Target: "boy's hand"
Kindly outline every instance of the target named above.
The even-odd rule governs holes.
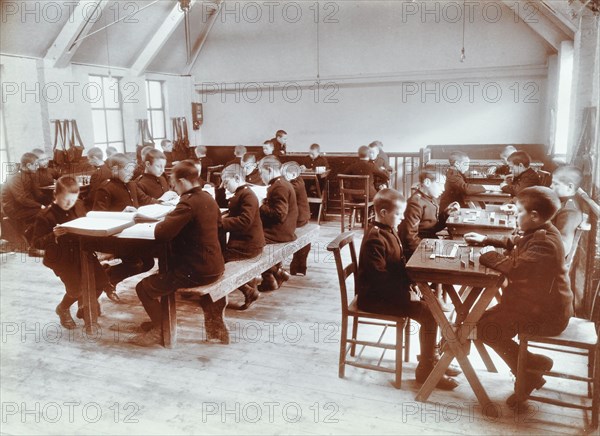
[[[168,191],[164,193],[158,200],[165,203],[169,203],[174,201],[179,198],[178,197],[177,193],[173,191]]]
[[[479,253],[480,253],[480,255],[484,254],[491,251],[495,251],[495,248],[492,246],[486,246],[482,248]]]
[[[482,244],[487,236],[483,235],[473,232],[469,232],[464,235],[464,240],[470,245],[475,245]]]
[[[509,184],[505,181],[504,181],[499,185],[501,189],[502,187],[503,189],[503,187],[508,185]]]
[[[460,204],[456,201],[453,202],[447,206],[446,211],[447,214],[450,215],[454,215],[459,213],[460,209]]]
[[[68,233],[67,229],[58,225],[53,228],[53,232],[55,237],[59,237],[64,235]]]
[[[493,167],[488,168],[487,173],[487,175],[491,176],[495,175],[497,168],[496,166],[491,166]]]
[[[132,206],[126,206],[123,210],[122,212],[128,212],[126,213],[133,212],[137,212],[137,208],[136,208]]]

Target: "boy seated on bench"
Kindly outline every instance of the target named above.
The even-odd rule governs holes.
[[[144,161],[144,173],[136,179],[136,182],[138,190],[155,199],[159,199],[161,197],[167,192],[171,190],[169,184],[164,175],[164,173],[166,162],[166,157],[160,150],[152,149],[145,154]]]
[[[583,215],[575,198],[577,192],[583,179],[583,173],[579,168],[572,166],[565,166],[557,168],[553,173],[551,188],[558,196],[561,202],[561,206],[558,212],[552,219],[552,224],[559,230],[564,244],[565,256],[568,256],[571,250],[576,229],[581,223],[583,219]]]
[[[487,310],[477,324],[477,337],[496,351],[516,376],[519,353],[519,345],[512,339],[520,332],[552,336],[560,334],[566,328],[573,313],[573,297],[565,265],[564,249],[560,233],[550,222],[560,207],[559,197],[550,188],[537,186],[523,189],[516,195],[517,225],[524,235],[495,238],[471,232],[465,235],[466,242],[472,245],[487,245],[481,251],[480,264],[501,272],[506,278],[501,303]],[[528,370],[550,371],[554,363],[548,356],[527,353]],[[546,383],[541,374],[528,375],[524,383],[526,396]],[[518,407],[516,394],[512,394],[507,400],[509,407]],[[506,254],[499,254],[493,247],[506,248]]]
[[[262,254],[262,250],[266,244],[260,215],[258,198],[246,182],[243,173],[242,167],[236,163],[226,167],[221,173],[222,186],[233,195],[228,202],[228,214],[221,219],[221,231],[230,234],[223,254],[226,262],[253,258]],[[240,307],[230,303],[229,307],[239,310],[246,310],[258,299],[259,293],[253,280],[238,289],[244,294],[245,302]]]
[[[234,147],[234,159],[233,159],[226,163],[226,166],[233,165],[231,164],[236,164],[241,165],[242,160],[243,156],[247,153],[247,150],[245,146],[241,145],[238,145]]]
[[[158,223],[155,228],[155,240],[161,242],[171,241],[170,256],[168,260],[169,270],[146,277],[137,284],[136,292],[151,321],[143,323],[140,328],[146,332],[136,335],[131,341],[137,345],[146,346],[160,343],[162,336],[162,317],[160,297],[171,294],[181,288],[189,288],[209,284],[218,280],[224,272],[224,261],[219,238],[218,228],[221,222],[221,213],[214,199],[199,184],[199,174],[196,167],[192,161],[185,160],[178,163],[171,172],[171,183],[181,198],[175,210],[168,214],[163,221]],[[199,301],[206,314],[206,308],[212,304],[210,295],[203,295]],[[207,329],[218,327],[207,325]]]
[[[530,167],[531,158],[526,152],[518,151],[508,156],[508,162],[511,169],[512,178],[507,178],[507,181],[503,182],[500,186],[503,192],[509,193],[513,198],[522,190],[528,187],[540,185],[540,180],[538,175],[534,169]]]
[[[321,154],[320,145],[316,143],[310,145],[308,157],[304,160],[304,164],[300,167],[302,171],[306,170],[310,170],[315,171],[317,167],[323,167],[329,170],[329,164],[326,158]]]
[[[292,186],[296,195],[298,214],[296,228],[302,227],[308,223],[310,219],[310,210],[306,188],[304,181],[300,176],[301,170],[300,165],[296,162],[292,161],[283,164],[281,170],[284,177]],[[293,275],[301,274],[306,276],[307,266],[307,260],[311,247],[310,243],[293,254],[293,257],[290,266],[290,274]]]
[[[295,231],[298,218],[298,210],[296,197],[293,186],[281,175],[281,163],[274,155],[263,158],[260,162],[259,169],[263,182],[268,186],[266,197],[260,207],[260,212],[265,238],[267,244],[296,241]],[[280,262],[262,274],[263,282],[258,286],[259,291],[270,291],[278,289],[284,281],[289,280],[289,274],[281,266]]]
[[[53,168],[49,168],[50,159],[44,150],[37,148],[31,151],[38,157],[37,165],[38,163],[38,168],[36,172],[36,181],[39,187],[43,187],[53,185],[56,179],[60,178],[60,172]],[[44,205],[48,206],[53,200],[53,195],[50,193],[47,194],[42,191]]]
[[[259,171],[256,156],[254,153],[245,153],[242,158],[241,165],[244,171],[245,177],[246,182],[254,185],[265,186]]]
[[[90,210],[92,209],[96,192],[101,183],[111,178],[112,176],[112,170],[107,161],[103,161],[103,153],[101,148],[97,147],[93,147],[87,152],[88,162],[94,169],[94,171],[90,178],[89,189],[86,197],[84,201],[87,209]]]
[[[59,225],[86,215],[86,210],[82,201],[78,200],[79,192],[79,187],[76,180],[69,176],[62,176],[57,180],[54,192],[54,202],[37,216],[35,221],[32,240],[35,247],[44,251],[43,264],[52,270],[61,280],[65,287],[65,294],[55,310],[63,327],[67,329],[76,329],[76,324],[71,315],[70,308],[81,296],[81,267],[79,241],[78,237],[68,234],[66,229]],[[94,253],[88,253],[93,263],[96,293],[97,297],[105,290],[108,296],[113,291],[105,272]],[[77,317],[83,318],[83,307],[77,311]]]
[[[409,318],[416,320],[420,325],[419,337],[420,343],[420,360],[416,370],[416,380],[420,383],[425,382],[437,362],[435,351],[437,331],[437,324],[425,301],[412,301],[410,295],[410,280],[406,271],[406,264],[401,243],[396,231],[405,208],[405,198],[396,190],[386,188],[379,191],[374,198],[375,221],[370,227],[362,242],[359,258],[357,277],[358,298],[357,303],[359,309],[369,312]],[[444,376],[436,387],[450,391],[459,385],[454,379]]]
[[[509,175],[511,171],[510,167],[508,163],[508,157],[513,153],[517,151],[515,147],[511,145],[506,145],[503,149],[500,154],[500,159],[502,162],[502,164],[498,166],[491,166],[487,171],[488,176],[504,176]]]
[[[446,173],[446,179],[444,191],[440,198],[440,209],[445,210],[452,202],[458,202],[461,208],[467,207],[465,197],[470,194],[485,192],[485,188],[481,185],[468,183],[466,177],[470,164],[470,159],[464,152],[456,151],[449,154],[449,159],[450,167]]]

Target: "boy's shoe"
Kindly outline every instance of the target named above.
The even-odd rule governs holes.
[[[451,377],[455,377],[461,374],[462,374],[462,372],[458,365],[450,364],[446,370],[444,375]],[[433,359],[434,361],[433,360],[434,367],[438,363],[441,357],[439,354],[435,354]],[[420,361],[420,355],[417,355],[417,360]]]
[[[148,331],[138,334],[131,338],[128,342],[134,345],[145,347],[156,345],[160,345],[162,341],[162,329],[154,327]]]
[[[251,286],[245,283],[239,290],[244,294],[245,300],[244,305],[240,306],[239,310],[246,310],[256,302],[260,296],[260,293],[257,288]]]
[[[415,372],[417,383],[424,383],[432,371],[433,371],[434,365],[433,361],[429,361],[427,362],[420,362],[417,367]],[[456,380],[452,378],[447,376],[443,376],[439,381],[436,386],[438,389],[447,390],[452,390],[459,386],[459,384]]]
[[[262,283],[258,285],[258,289],[260,292],[264,292],[273,291],[279,289],[279,283],[271,273],[268,273],[263,275]]]
[[[280,287],[283,282],[287,282],[290,278],[290,274],[282,268],[280,268],[273,274]]]
[[[118,304],[122,302],[120,298],[116,292],[116,288],[111,284],[107,286],[107,287],[104,291],[107,297],[113,302]]]
[[[79,307],[76,313],[76,317],[80,319],[84,319],[84,307],[82,306],[83,307]],[[97,306],[98,316],[101,316],[102,312],[101,311],[101,307],[99,303],[97,303]]]
[[[553,360],[544,355],[528,353],[528,369],[531,370],[539,371],[539,374],[535,374],[527,373],[524,389],[524,397],[528,397],[533,390],[541,388],[546,382],[542,375],[543,373],[551,370],[553,366]],[[524,403],[526,400],[519,403],[517,400],[516,389],[516,381],[515,384],[515,393],[512,394],[507,398],[506,403],[510,408],[516,408]]]
[[[74,329],[77,327],[75,322],[72,317],[70,311],[70,309],[63,309],[60,304],[56,307],[55,313],[59,316],[60,322],[60,323],[64,328],[69,329]]]

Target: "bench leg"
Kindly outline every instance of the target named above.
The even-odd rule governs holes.
[[[227,326],[224,321],[224,314],[227,303],[227,296],[224,297],[214,302],[211,299],[209,295],[201,296],[200,303],[203,310],[205,319],[206,339],[212,342],[219,342],[223,344],[229,344],[229,332]]]
[[[177,339],[177,322],[176,307],[175,292],[161,297],[162,319],[162,325],[163,345],[167,348],[172,348],[176,345]]]

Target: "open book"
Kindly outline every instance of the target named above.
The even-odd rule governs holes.
[[[91,236],[110,236],[119,233],[125,229],[133,226],[137,223],[157,222],[176,207],[172,206],[154,204],[140,207],[136,212],[120,212],[98,211],[91,211],[87,213],[86,217],[79,218],[60,225],[62,227],[66,228],[70,233]]]

